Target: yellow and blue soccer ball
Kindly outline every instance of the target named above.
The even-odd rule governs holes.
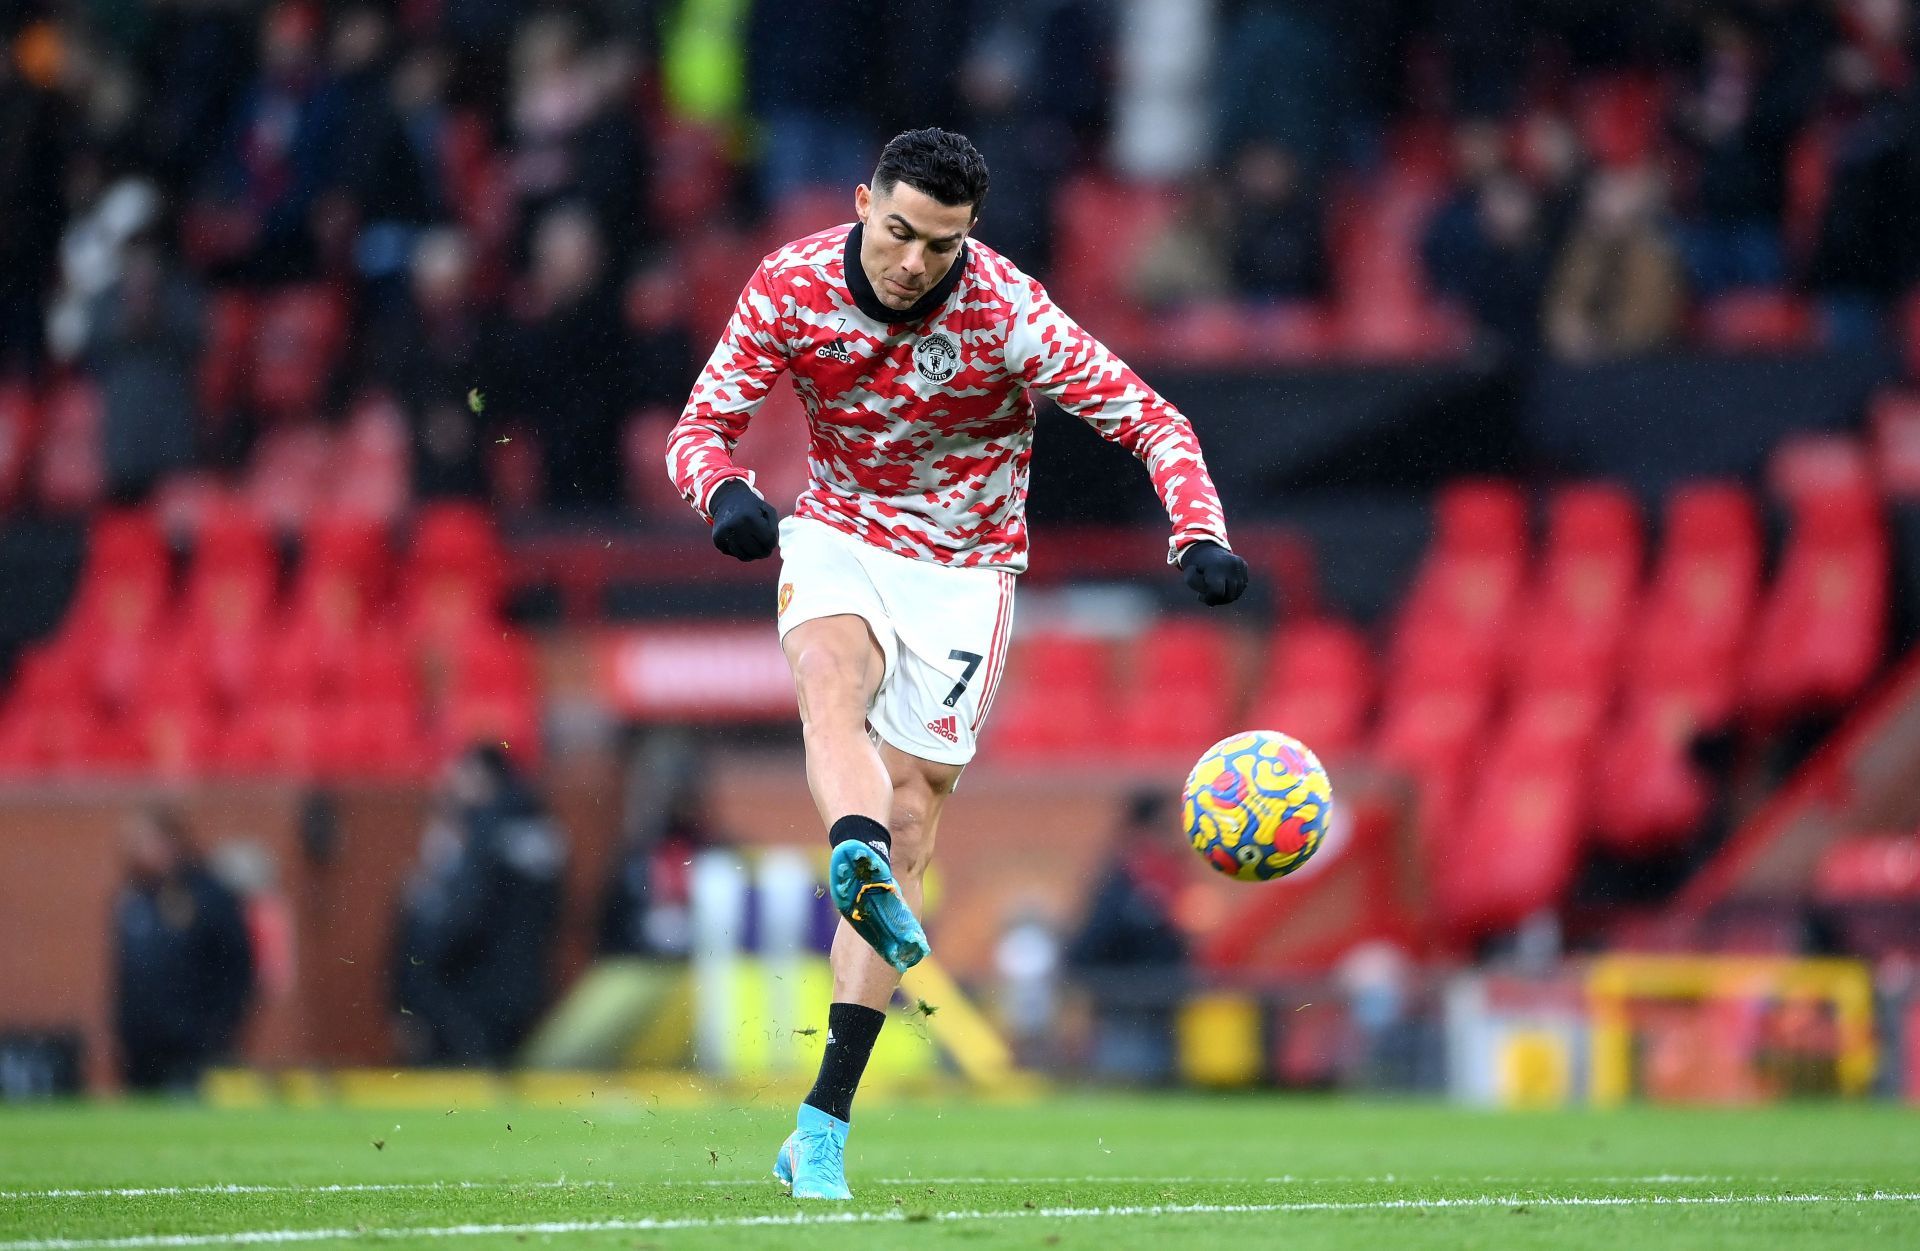
[[[1189,775],[1184,788],[1183,826],[1194,848],[1214,869],[1240,881],[1268,880],[1286,876],[1302,866],[1323,844],[1332,804],[1331,786],[1323,767],[1311,751],[1292,737],[1273,731],[1250,731],[1226,738],[1205,751]]]

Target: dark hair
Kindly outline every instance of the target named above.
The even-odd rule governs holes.
[[[984,158],[964,135],[934,127],[902,132],[885,145],[871,182],[875,190],[886,194],[899,182],[904,182],[946,206],[970,205],[976,217],[989,187],[988,172]]]

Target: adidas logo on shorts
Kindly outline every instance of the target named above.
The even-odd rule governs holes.
[[[958,741],[956,719],[952,716],[947,716],[927,723],[927,729],[949,742],[957,745]]]

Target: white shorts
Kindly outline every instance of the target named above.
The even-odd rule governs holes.
[[[884,654],[885,672],[868,710],[869,729],[880,739],[913,756],[945,764],[964,765],[975,755],[976,739],[1002,675],[1012,623],[1014,575],[1006,571],[943,566],[886,552],[816,520],[787,516],[780,521],[781,568],[778,597],[779,636],[803,622],[837,614],[863,617]]]

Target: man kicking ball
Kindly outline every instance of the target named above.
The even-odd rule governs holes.
[[[711,524],[715,546],[741,561],[781,554],[777,627],[795,682],[810,790],[832,844],[828,887],[843,921],[832,944],[833,995],[820,1074],[774,1164],[795,1198],[850,1199],[842,1163],[853,1098],[900,976],[930,951],[916,914],[942,808],[970,758],[1002,672],[1012,625],[1013,580],[1028,562],[1024,512],[1035,419],[1032,390],[1045,395],[1142,460],[1174,525],[1168,556],[1207,605],[1230,604],[1247,586],[1247,565],[1229,550],[1220,504],[1189,421],[1052,303],[1042,286],[969,236],[988,188],[986,162],[963,135],[925,128],[895,136],[853,201],[858,220],[790,243],[764,259],[748,283],[668,442],[667,465],[678,490]],[[810,422],[809,483],[783,520],[731,455],[749,420],[783,371],[790,372]]]

